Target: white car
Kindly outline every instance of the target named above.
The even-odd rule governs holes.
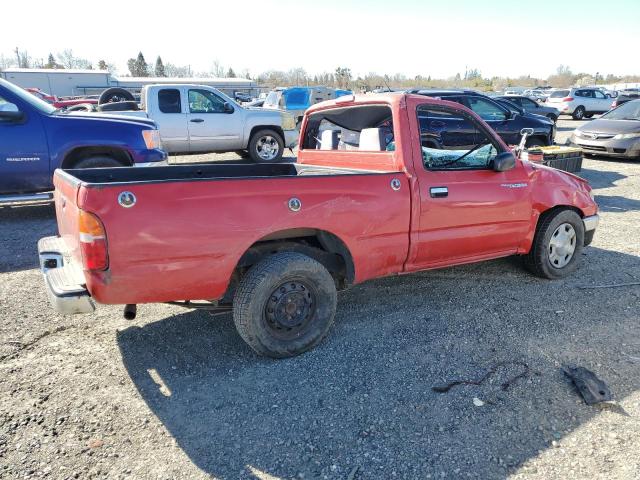
[[[557,89],[551,92],[546,101],[547,105],[552,106],[558,109],[560,114],[571,115],[573,119],[578,120],[591,117],[595,114],[605,113],[611,109],[612,99],[609,95],[604,94],[599,88],[571,88],[569,89]]]

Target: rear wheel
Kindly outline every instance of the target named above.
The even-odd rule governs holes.
[[[574,111],[571,117],[575,120],[581,120],[584,118],[585,114],[585,108],[582,106],[578,106]]]
[[[553,279],[563,278],[573,272],[577,267],[585,241],[584,225],[580,216],[572,210],[556,210],[543,215],[540,219],[531,250],[524,258],[524,264],[530,272],[542,278]]]
[[[276,131],[269,129],[266,129],[255,132],[249,141],[249,154],[252,160],[257,163],[266,162],[278,162],[282,157],[284,149],[284,142],[281,136]]]
[[[302,353],[314,347],[325,337],[333,323],[337,301],[336,287],[332,276],[322,264],[303,254],[291,252],[282,252],[270,256],[253,266],[241,280],[234,296],[233,307],[233,319],[239,334],[248,345],[259,354],[275,358],[291,357]]]
[[[72,168],[82,169],[80,168],[102,168],[117,167],[121,167],[125,166],[120,162],[112,157],[102,156],[94,156],[96,157],[91,157],[80,160],[73,164]]]

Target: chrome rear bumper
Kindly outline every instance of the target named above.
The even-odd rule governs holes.
[[[84,277],[81,269],[70,261],[70,257],[65,251],[65,245],[61,237],[44,237],[39,240],[38,248],[40,267],[44,277],[47,293],[51,304],[56,311],[66,315],[86,313],[92,313],[95,309],[95,305],[84,283]]]

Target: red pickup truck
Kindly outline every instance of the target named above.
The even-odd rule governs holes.
[[[293,356],[314,347],[327,334],[336,312],[337,290],[372,279],[520,254],[531,273],[550,279],[563,277],[577,268],[582,248],[590,243],[599,220],[589,184],[578,176],[520,160],[478,116],[459,104],[405,93],[342,97],[310,107],[302,123],[298,163],[185,165],[139,169],[115,168],[56,171],[54,182],[59,236],[40,239],[38,247],[48,293],[55,308],[61,313],[89,313],[96,303],[125,304],[125,316],[135,316],[135,303],[168,302],[190,307],[232,311],[239,335],[258,353],[274,357]]]

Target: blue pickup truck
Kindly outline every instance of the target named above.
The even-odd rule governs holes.
[[[154,122],[145,118],[111,116],[107,115],[76,112],[65,113],[9,82],[0,79],[0,204],[13,202],[51,198],[47,192],[53,189],[52,178],[55,168],[88,168],[156,165],[166,162],[167,154],[162,150],[159,133]]]

